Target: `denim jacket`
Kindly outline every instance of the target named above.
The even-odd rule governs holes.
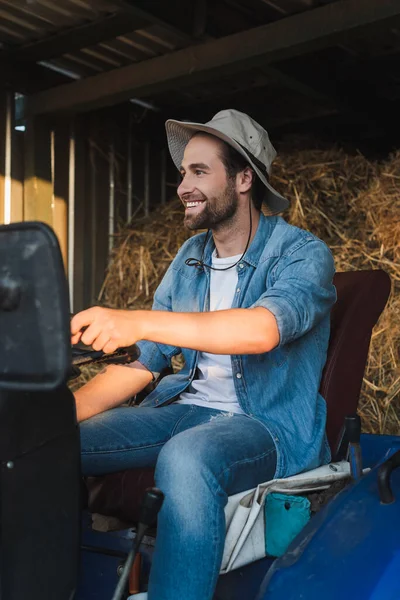
[[[238,284],[232,308],[264,307],[273,313],[278,324],[280,343],[273,351],[260,354],[231,356],[232,370],[238,402],[245,413],[261,422],[269,431],[275,442],[277,453],[276,477],[283,477],[316,467],[329,461],[330,453],[325,434],[326,418],[326,403],[318,392],[323,368],[326,360],[330,326],[329,312],[336,299],[336,292],[332,282],[334,271],[334,262],[328,247],[312,234],[288,224],[280,217],[261,216],[256,234],[245,256],[236,267],[238,274]],[[191,238],[182,245],[155,293],[153,309],[180,312],[199,312],[208,310],[210,275],[208,269],[200,270],[184,263],[188,257],[200,258],[205,234],[201,233]],[[153,392],[143,401],[142,406],[160,406],[170,403],[186,389],[195,376],[198,359],[198,351],[144,341],[139,344],[141,352],[140,362],[155,374],[170,365],[172,357],[183,351],[185,364],[180,372],[163,378]],[[215,246],[211,235],[205,248],[204,262],[211,265],[211,255]]]

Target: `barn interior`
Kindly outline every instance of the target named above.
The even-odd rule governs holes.
[[[75,312],[111,296],[103,293],[106,274],[121,239],[121,233],[147,218],[147,230],[162,225],[153,220],[176,197],[177,174],[167,151],[164,123],[167,118],[205,122],[222,108],[235,108],[251,115],[267,129],[278,152],[298,158],[277,171],[291,188],[293,204],[298,202],[292,181],[300,179],[308,161],[319,163],[311,152],[341,152],[343,166],[334,165],[328,173],[337,172],[344,187],[355,172],[343,167],[348,157],[364,157],[357,179],[373,177],[365,164],[382,164],[399,148],[400,50],[400,3],[395,0],[178,0],[171,3],[149,0],[0,0],[0,63],[2,71],[0,97],[0,222],[39,220],[50,224],[58,235],[69,283],[71,309]],[[391,367],[378,366],[379,378],[371,375],[366,386],[371,423],[375,412],[372,429],[386,431],[389,408],[399,401],[400,385],[398,334],[386,349]],[[394,266],[400,239],[372,265],[383,267],[385,259],[398,286],[400,276]],[[393,408],[392,425],[398,427],[398,408]],[[348,268],[358,268],[368,263],[347,261]],[[343,217],[339,188],[336,214]],[[400,176],[399,166],[391,172],[393,182]],[[395,312],[393,308],[389,329],[394,327]],[[347,245],[340,235],[337,244]],[[390,198],[398,198],[392,189]]]

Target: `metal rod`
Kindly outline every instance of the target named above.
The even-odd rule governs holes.
[[[4,223],[8,225],[11,221],[11,184],[12,180],[11,175],[12,151],[12,131],[13,111],[12,109],[13,95],[11,91],[6,94],[6,117],[5,140],[5,161],[4,168],[5,166],[4,178]]]
[[[125,560],[129,553],[108,548],[92,546],[93,545],[81,544],[81,550],[93,553],[98,554],[106,555],[116,557]]]
[[[113,248],[114,242],[115,211],[115,151],[114,142],[111,142],[109,150],[109,233],[109,254]]]
[[[150,142],[145,142],[145,150],[144,161],[145,161],[144,168],[144,215],[147,216],[149,215],[150,201],[150,146]]]
[[[70,125],[69,146],[69,177],[68,200],[68,276],[70,300],[70,311],[73,312],[74,284],[74,252],[75,230],[75,130],[73,121],[72,120]]]

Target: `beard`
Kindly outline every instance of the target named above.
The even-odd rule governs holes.
[[[236,213],[238,205],[238,195],[236,191],[234,181],[228,179],[227,185],[221,195],[208,197],[202,194],[192,198],[195,200],[200,200],[204,201],[200,214],[185,214],[184,221],[184,225],[188,230],[207,229],[217,230],[222,225],[226,225],[232,220]]]

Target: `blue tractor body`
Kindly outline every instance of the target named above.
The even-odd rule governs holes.
[[[265,558],[220,577],[214,600],[319,600],[323,598],[327,600],[400,600],[400,468],[392,471],[390,483],[395,500],[389,504],[382,503],[378,486],[378,469],[386,460],[400,450],[400,437],[364,434],[361,439],[364,467],[371,469],[359,481],[351,483],[314,516],[290,546],[284,556],[277,559]],[[80,578],[76,600],[109,600],[118,581],[118,568],[123,562],[123,556],[132,546],[134,533],[131,529],[104,533],[92,530],[89,515],[85,514],[83,523]],[[153,539],[148,537],[141,549],[145,571],[149,571],[153,549]]]

